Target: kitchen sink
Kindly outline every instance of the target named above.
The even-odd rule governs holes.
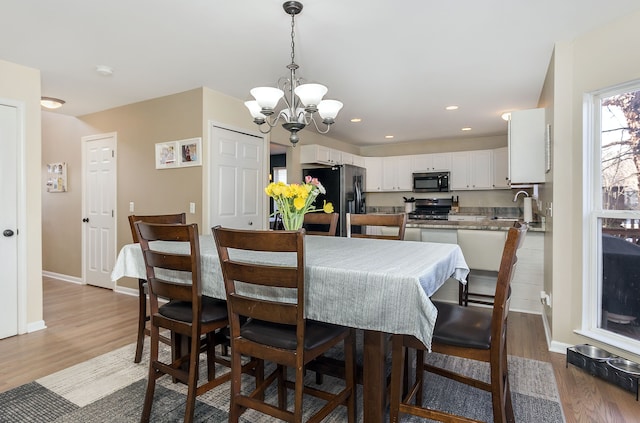
[[[515,217],[500,217],[496,216],[492,218],[492,220],[501,221],[505,221],[514,222],[519,220],[519,218]]]

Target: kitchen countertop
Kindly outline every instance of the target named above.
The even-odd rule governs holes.
[[[437,220],[421,220],[407,219],[406,228],[442,229],[465,229],[488,230],[507,230],[512,227],[514,221],[489,219],[476,221],[459,221]],[[545,227],[544,223],[536,222],[531,222],[529,225],[529,231],[534,232],[545,232]]]

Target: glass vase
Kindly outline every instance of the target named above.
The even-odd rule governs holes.
[[[304,214],[291,214],[289,215],[283,215],[283,225],[286,230],[297,230],[301,228],[303,224],[304,218]]]

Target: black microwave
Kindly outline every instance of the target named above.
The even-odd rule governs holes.
[[[426,172],[424,173],[413,173],[413,192],[450,192],[449,186],[450,172]]]

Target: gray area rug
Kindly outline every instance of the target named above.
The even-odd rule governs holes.
[[[0,422],[83,422],[139,422],[145,392],[148,361],[133,364],[135,345],[132,344],[0,394]],[[509,367],[515,417],[518,423],[560,423],[565,421],[551,364],[510,356]],[[424,402],[434,408],[458,413],[475,419],[493,422],[490,394],[432,374],[427,374]],[[177,422],[182,420],[186,390],[184,385],[174,384],[165,376],[159,380],[152,410],[152,422]],[[198,422],[226,422],[229,403],[229,384],[224,384],[198,398],[195,414]],[[477,362],[429,353],[428,360],[473,375],[480,376],[488,380],[489,374],[488,366]],[[260,423],[273,422],[272,418],[249,410],[242,415],[243,422]],[[325,422],[345,422],[346,416],[343,406],[326,418]],[[340,389],[342,382],[325,375],[323,389]],[[305,397],[305,409],[309,414],[323,404],[319,400]],[[358,389],[359,421],[362,421],[361,393]],[[315,379],[313,372],[308,372],[307,381],[311,385]],[[403,421],[410,422],[426,420],[405,416]],[[267,392],[267,398],[276,398],[275,388]],[[252,380],[248,377],[245,385],[253,386]],[[163,354],[168,354],[168,348],[164,347]],[[290,404],[294,398],[289,394]],[[200,368],[206,370],[204,363]]]

